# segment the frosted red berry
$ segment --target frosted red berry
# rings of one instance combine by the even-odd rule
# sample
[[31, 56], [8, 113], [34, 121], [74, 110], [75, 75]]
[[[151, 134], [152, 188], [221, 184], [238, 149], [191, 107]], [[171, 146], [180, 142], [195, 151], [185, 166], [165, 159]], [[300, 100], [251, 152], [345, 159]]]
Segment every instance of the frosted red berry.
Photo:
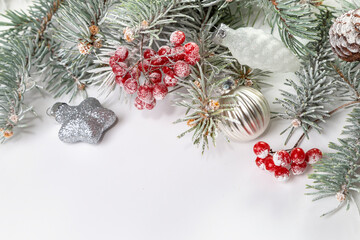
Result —
[[123, 85], [126, 80], [122, 77], [120, 76], [116, 76], [115, 78], [115, 82], [120, 85]]
[[134, 78], [130, 78], [126, 80], [124, 84], [124, 90], [129, 94], [133, 94], [137, 91], [138, 87], [138, 83], [137, 80], [133, 79]]
[[171, 49], [171, 59], [176, 62], [180, 60], [184, 60], [185, 56], [184, 47], [182, 46], [178, 46]]
[[162, 83], [157, 83], [159, 84], [155, 84], [153, 90], [153, 95], [156, 100], [161, 100], [165, 98], [165, 97], [168, 93], [168, 89], [166, 85]]
[[176, 64], [175, 64], [173, 69], [175, 74], [176, 75], [181, 78], [182, 78], [186, 77], [190, 75], [190, 68], [189, 64], [184, 61], [177, 61]]
[[115, 56], [117, 59], [117, 61], [122, 62], [123, 62], [127, 59], [129, 52], [128, 54], [128, 49], [126, 47], [122, 46], [118, 48], [117, 49], [115, 52]]
[[294, 148], [291, 152], [290, 157], [291, 161], [296, 164], [300, 164], [304, 162], [305, 160], [305, 153], [303, 149], [299, 148]]
[[138, 68], [134, 67], [133, 67], [130, 74], [132, 78], [133, 78], [137, 80], [140, 78], [141, 74], [141, 72]]
[[153, 99], [152, 89], [151, 87], [146, 85], [143, 85], [138, 88], [138, 98], [142, 101], [146, 103], [150, 103], [152, 102], [154, 98]]
[[143, 55], [145, 59], [149, 59], [155, 56], [156, 54], [156, 52], [152, 49], [146, 49], [143, 54]]
[[197, 64], [196, 63], [200, 61], [200, 55], [197, 53], [192, 54], [194, 53], [190, 54], [186, 54], [184, 58], [185, 61], [189, 64], [193, 66]]
[[178, 79], [169, 75], [165, 75], [164, 79], [163, 80], [163, 81], [167, 87], [172, 87], [176, 85], [178, 81]]
[[136, 98], [134, 102], [134, 106], [139, 110], [143, 110], [144, 109], [146, 104], [144, 103], [146, 102], [144, 102], [137, 97]]
[[127, 72], [128, 71], [127, 66], [125, 63], [120, 62], [116, 64], [115, 64], [112, 69], [113, 71], [116, 76], [120, 76], [123, 77]]
[[288, 180], [290, 176], [290, 172], [287, 168], [276, 166], [275, 169], [274, 174], [275, 178], [279, 181], [284, 181]]
[[176, 31], [172, 33], [170, 37], [170, 42], [176, 46], [178, 46], [184, 43], [185, 41], [186, 36], [185, 35], [182, 31]]
[[112, 67], [113, 68], [117, 62], [118, 61], [117, 57], [113, 56], [111, 56], [109, 62], [110, 67]]
[[171, 54], [171, 48], [168, 46], [164, 46], [160, 47], [158, 51], [158, 55], [162, 57], [161, 58], [164, 64], [165, 63], [169, 61], [169, 57]]
[[270, 150], [270, 146], [266, 142], [260, 141], [258, 142], [254, 145], [253, 150], [256, 156], [260, 158], [266, 158], [269, 154]]
[[304, 161], [303, 163], [299, 164], [292, 163], [291, 166], [291, 171], [293, 174], [294, 175], [299, 175], [304, 173], [306, 169], [307, 165], [308, 164]]
[[138, 65], [138, 69], [142, 72], [148, 72], [148, 71], [150, 67], [149, 65], [151, 64], [146, 60], [141, 61]]
[[145, 103], [145, 108], [149, 110], [152, 110], [156, 105], [156, 101], [154, 98], [153, 101], [150, 103]]
[[276, 166], [273, 161], [273, 157], [270, 155], [268, 156], [264, 159], [264, 161], [265, 169], [270, 172], [276, 171], [275, 170], [275, 168]]
[[160, 70], [155, 70], [157, 71], [152, 71], [154, 72], [150, 73], [149, 78], [151, 81], [151, 82], [155, 84], [156, 83], [160, 83], [162, 79], [162, 74]]
[[196, 43], [192, 42], [190, 42], [184, 45], [184, 50], [186, 54], [194, 54], [194, 53], [198, 54], [199, 52], [199, 47]]
[[150, 66], [154, 69], [155, 68], [159, 68], [157, 67], [165, 64], [167, 60], [162, 58], [163, 57], [157, 56], [155, 56], [151, 58], [150, 64], [153, 66]]
[[279, 151], [277, 151], [273, 156], [273, 160], [275, 165], [285, 167], [289, 165], [291, 161], [290, 159], [290, 155], [287, 151], [283, 150]]
[[175, 75], [175, 74], [172, 68], [170, 68], [166, 66], [164, 67], [162, 67], [162, 69], [163, 73], [172, 77], [176, 76]]
[[315, 148], [313, 148], [306, 152], [306, 159], [305, 159], [309, 164], [313, 164], [317, 162], [321, 159], [322, 159], [322, 153], [319, 149]]
[[266, 159], [264, 159], [257, 157], [255, 161], [256, 164], [260, 169], [265, 170], [265, 166], [264, 161]]

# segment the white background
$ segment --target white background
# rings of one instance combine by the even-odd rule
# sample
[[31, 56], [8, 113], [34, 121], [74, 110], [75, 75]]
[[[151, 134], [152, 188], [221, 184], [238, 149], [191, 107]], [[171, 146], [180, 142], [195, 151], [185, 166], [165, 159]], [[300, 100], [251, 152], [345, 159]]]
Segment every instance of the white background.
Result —
[[[304, 175], [295, 177], [286, 183], [276, 182], [274, 178], [256, 167], [252, 147], [256, 141], [245, 143], [227, 143], [221, 135], [218, 139], [218, 145], [202, 156], [199, 149], [193, 148], [190, 137], [179, 140], [175, 137], [188, 127], [184, 124], [172, 125], [173, 121], [184, 115], [183, 109], [172, 107], [170, 98], [159, 103], [155, 110], [141, 112], [119, 103], [117, 93], [106, 99], [99, 97], [103, 105], [115, 111], [119, 119], [118, 123], [107, 133], [100, 145], [78, 144], [63, 144], [56, 135], [61, 126], [45, 114], [47, 108], [57, 101], [42, 93], [32, 92], [26, 96], [40, 116], [25, 130], [0, 148], [0, 240], [95, 240], [99, 239], [150, 240], [178, 240], [293, 239], [341, 239], [354, 240], [360, 237], [360, 217], [354, 204], [347, 212], [344, 208], [334, 215], [322, 219], [318, 216], [339, 204], [334, 197], [313, 203], [311, 196], [306, 196], [305, 185], [312, 182]], [[313, 132], [310, 140], [301, 145], [306, 150], [315, 146], [326, 152], [328, 141], [336, 141], [344, 124], [347, 111], [343, 111], [327, 122], [325, 134], [320, 135]], [[276, 120], [272, 122], [271, 128], [261, 139], [269, 142], [273, 149], [282, 149], [285, 138], [279, 134], [289, 122]], [[267, 80], [275, 86], [263, 92], [271, 103], [279, 94], [277, 88], [282, 87], [285, 78], [294, 76], [277, 74]], [[20, 7], [19, 2], [13, 1], [11, 7]], [[93, 90], [91, 95], [97, 97], [98, 93]], [[73, 104], [78, 104], [82, 99], [77, 99]]]

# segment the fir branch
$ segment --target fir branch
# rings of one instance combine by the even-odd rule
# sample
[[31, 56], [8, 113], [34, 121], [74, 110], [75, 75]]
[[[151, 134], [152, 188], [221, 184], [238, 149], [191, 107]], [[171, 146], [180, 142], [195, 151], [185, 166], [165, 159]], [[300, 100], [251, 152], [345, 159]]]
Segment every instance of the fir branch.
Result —
[[333, 79], [326, 76], [326, 72], [320, 69], [318, 61], [313, 61], [309, 67], [302, 70], [302, 72], [297, 73], [300, 80], [300, 85], [297, 85], [293, 80], [288, 80], [284, 85], [292, 86], [296, 93], [295, 95], [281, 89], [281, 94], [285, 99], [276, 99], [276, 103], [281, 105], [285, 111], [284, 113], [276, 113], [277, 117], [284, 119], [292, 120], [291, 125], [286, 129], [291, 129], [285, 144], [287, 143], [294, 132], [295, 128], [300, 125], [306, 136], [311, 128], [315, 128], [319, 133], [322, 129], [317, 122], [324, 122], [325, 118], [329, 117], [329, 112], [325, 106], [334, 100], [333, 95], [336, 90]]
[[277, 26], [281, 39], [288, 48], [301, 57], [307, 56], [310, 53], [314, 55], [316, 54], [302, 42], [302, 40], [317, 41], [321, 40], [317, 26], [319, 25], [312, 9], [312, 5], [298, 0], [260, 0], [263, 5], [266, 5], [265, 11], [267, 11], [267, 20], [274, 31], [276, 25]]
[[317, 15], [318, 23], [317, 29], [320, 33], [320, 40], [316, 42], [312, 42], [308, 44], [308, 48], [315, 52], [315, 56], [309, 55], [304, 58], [302, 70], [296, 74], [301, 82], [298, 85], [295, 81], [289, 80], [284, 84], [290, 86], [295, 90], [295, 94], [290, 93], [281, 89], [282, 100], [277, 98], [275, 103], [279, 104], [283, 107], [284, 111], [279, 113], [275, 113], [276, 117], [284, 119], [291, 120], [290, 124], [282, 133], [289, 131], [285, 144], [290, 140], [291, 136], [295, 133], [296, 129], [300, 126], [304, 133], [297, 143], [298, 145], [306, 135], [308, 138], [308, 132], [313, 128], [319, 132], [323, 129], [319, 124], [329, 117], [329, 111], [327, 107], [331, 101], [334, 101], [334, 93], [338, 91], [335, 85], [337, 79], [333, 77], [334, 70], [330, 67], [335, 59], [328, 40], [328, 30], [331, 25], [331, 21], [334, 17], [333, 12], [326, 8], [321, 10]]
[[360, 182], [360, 175], [359, 171], [360, 167], [360, 108], [356, 107], [349, 116], [348, 123], [344, 128], [343, 134], [346, 136], [339, 140], [339, 144], [331, 143], [330, 142], [329, 147], [337, 152], [331, 153], [325, 158], [313, 166], [315, 171], [316, 172], [308, 177], [314, 181], [313, 185], [306, 186], [314, 191], [308, 194], [318, 196], [313, 200], [317, 200], [326, 197], [333, 196], [341, 203], [333, 210], [322, 215], [323, 216], [327, 215], [336, 211], [346, 204], [349, 208], [351, 200], [354, 200], [355, 195], [359, 194], [360, 190], [359, 186]]
[[[1, 130], [0, 141], [4, 141], [13, 135], [14, 128], [23, 126], [24, 119], [27, 112], [32, 111], [32, 107], [24, 104], [24, 96], [25, 92], [37, 86], [35, 82], [29, 81], [30, 77], [32, 64], [40, 62], [48, 52], [48, 44], [47, 39], [44, 35], [54, 15], [62, 1], [56, 0], [48, 1], [42, 0], [37, 2], [31, 7], [27, 16], [23, 13], [8, 11], [6, 16], [11, 22], [7, 24], [10, 28], [2, 32], [2, 36], [13, 40], [2, 41], [0, 53], [0, 65], [3, 69], [0, 73], [0, 101], [1, 105], [0, 114], [0, 128]], [[15, 23], [27, 19], [24, 25]], [[15, 36], [15, 34], [21, 33], [22, 37]]]
[[218, 133], [218, 126], [225, 119], [221, 116], [223, 112], [229, 110], [229, 106], [221, 106], [218, 101], [218, 98], [212, 97], [216, 94], [213, 91], [212, 85], [216, 80], [214, 78], [214, 74], [210, 75], [208, 79], [205, 75], [199, 63], [197, 66], [197, 71], [193, 72], [190, 77], [198, 80], [192, 81], [183, 81], [179, 84], [187, 89], [187, 93], [178, 93], [179, 98], [175, 103], [176, 105], [184, 107], [187, 109], [185, 117], [176, 121], [175, 123], [186, 122], [190, 129], [178, 136], [180, 138], [189, 133], [193, 133], [193, 144], [197, 146], [201, 145], [202, 153], [204, 153], [205, 149], [209, 147], [209, 137], [215, 146]]
[[330, 65], [337, 74], [338, 76], [336, 84], [337, 84], [338, 92], [339, 97], [340, 97], [345, 101], [359, 100], [360, 98], [360, 70], [359, 68], [360, 64], [356, 62], [355, 63], [341, 62], [339, 63], [331, 63]]
[[51, 44], [51, 48], [50, 61], [41, 66], [43, 68], [48, 71], [47, 77], [43, 80], [46, 82], [46, 89], [50, 92], [54, 93], [55, 98], [65, 94], [71, 94], [70, 100], [79, 93], [86, 95], [86, 87], [92, 84], [91, 78], [92, 74], [88, 72], [97, 66], [93, 61], [97, 58], [98, 50], [106, 44], [106, 38], [102, 31], [108, 31], [104, 23], [107, 13], [113, 2], [112, 0], [94, 0], [83, 2], [72, 0], [68, 0], [59, 11], [56, 20], [57, 24], [52, 27], [52, 31], [58, 43]]

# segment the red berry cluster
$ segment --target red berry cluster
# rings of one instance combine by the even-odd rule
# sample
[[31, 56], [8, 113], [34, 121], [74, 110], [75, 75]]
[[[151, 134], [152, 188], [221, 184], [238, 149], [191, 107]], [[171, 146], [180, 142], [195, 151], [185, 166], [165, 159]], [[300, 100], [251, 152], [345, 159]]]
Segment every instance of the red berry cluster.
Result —
[[[195, 65], [200, 59], [198, 44], [191, 42], [184, 45], [185, 39], [185, 34], [180, 31], [176, 31], [171, 34], [170, 39], [172, 47], [166, 45], [159, 48], [157, 52], [152, 49], [146, 49], [143, 53], [143, 58], [138, 61], [133, 67], [129, 67], [125, 61], [128, 57], [129, 53], [127, 48], [123, 46], [119, 47], [113, 56], [111, 56], [109, 63], [116, 77], [115, 79], [116, 83], [120, 84], [128, 94], [137, 94], [135, 101], [135, 107], [141, 110], [146, 109], [150, 110], [154, 108], [156, 104], [156, 100], [163, 100], [168, 93], [168, 87], [174, 87], [177, 83], [179, 78], [184, 78], [190, 75], [190, 65]], [[139, 79], [142, 72], [146, 79], [144, 83], [140, 84]]]
[[299, 148], [294, 148], [290, 151], [282, 150], [275, 152], [275, 154], [271, 156], [271, 150], [269, 144], [265, 142], [260, 141], [254, 145], [253, 151], [257, 157], [256, 161], [256, 165], [260, 168], [274, 174], [275, 178], [280, 181], [287, 180], [290, 176], [290, 170], [293, 175], [299, 175], [305, 172], [305, 170], [308, 164], [314, 164], [322, 158], [322, 153], [319, 149], [315, 148], [311, 149], [305, 153], [303, 149]]

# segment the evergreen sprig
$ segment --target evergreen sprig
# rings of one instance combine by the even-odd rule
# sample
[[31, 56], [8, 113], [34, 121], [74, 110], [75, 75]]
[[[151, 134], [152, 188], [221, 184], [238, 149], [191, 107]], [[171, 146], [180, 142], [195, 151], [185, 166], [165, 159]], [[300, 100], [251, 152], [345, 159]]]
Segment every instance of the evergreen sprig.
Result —
[[317, 41], [321, 40], [319, 33], [317, 18], [316, 19], [313, 5], [311, 1], [287, 0], [258, 0], [267, 14], [266, 19], [274, 31], [277, 26], [281, 39], [288, 48], [301, 57], [307, 56], [309, 53], [315, 55], [314, 51], [305, 44], [304, 45], [304, 40], [313, 41]]
[[301, 126], [306, 136], [312, 127], [321, 133], [322, 127], [318, 124], [325, 121], [325, 118], [329, 117], [329, 111], [325, 106], [334, 100], [333, 95], [336, 90], [333, 79], [327, 76], [325, 71], [320, 69], [320, 63], [317, 61], [313, 61], [307, 68], [303, 68], [297, 75], [300, 81], [299, 85], [294, 80], [286, 80], [285, 85], [292, 87], [295, 91], [295, 94], [284, 90], [280, 90], [283, 97], [281, 100], [277, 98], [275, 103], [280, 104], [284, 109], [284, 113], [276, 113], [276, 116], [283, 119], [291, 120], [291, 124], [284, 132], [291, 129], [285, 142], [286, 145], [297, 127]]
[[92, 84], [91, 78], [92, 74], [88, 72], [97, 66], [94, 62], [97, 58], [99, 51], [106, 43], [107, 39], [104, 33], [107, 33], [107, 27], [104, 23], [109, 9], [113, 4], [113, 0], [98, 0], [84, 1], [68, 0], [58, 12], [55, 22], [51, 27], [51, 31], [54, 36], [50, 45], [50, 52], [49, 59], [41, 67], [43, 72], [47, 71], [47, 76], [44, 80], [47, 90], [58, 97], [64, 94], [71, 94], [71, 99], [80, 93], [86, 96], [86, 87]]
[[309, 195], [315, 195], [314, 201], [317, 200], [328, 197], [335, 197], [338, 201], [338, 206], [332, 210], [322, 215], [323, 216], [333, 213], [345, 205], [349, 209], [352, 200], [358, 208], [360, 214], [360, 207], [355, 200], [355, 195], [359, 196], [360, 190], [360, 171], [359, 173], [360, 165], [360, 109], [358, 105], [349, 116], [348, 123], [344, 128], [343, 133], [344, 137], [338, 140], [339, 144], [330, 143], [328, 147], [336, 152], [327, 154], [328, 156], [313, 166], [315, 173], [308, 177], [314, 181], [312, 185], [308, 185], [308, 188], [314, 190]]
[[[47, 35], [49, 26], [54, 15], [62, 4], [62, 0], [40, 0], [31, 7], [27, 16], [24, 12], [14, 11], [9, 11], [4, 16], [10, 21], [7, 23], [0, 23], [0, 25], [9, 27], [0, 34], [5, 38], [1, 41], [0, 60], [1, 69], [0, 73], [0, 101], [1, 105], [0, 110], [0, 141], [4, 141], [13, 135], [14, 128], [23, 126], [25, 114], [31, 110], [32, 106], [27, 106], [24, 102], [24, 94], [29, 90], [38, 86], [36, 82], [32, 80], [32, 69], [33, 65], [39, 65], [48, 52], [48, 42], [49, 38]], [[22, 19], [26, 21], [21, 23]]]
[[299, 126], [301, 128], [307, 138], [309, 130], [313, 128], [319, 132], [323, 129], [319, 124], [324, 122], [330, 115], [329, 103], [334, 100], [334, 93], [338, 91], [335, 85], [336, 80], [331, 64], [335, 59], [328, 40], [328, 33], [333, 17], [333, 12], [327, 8], [320, 11], [317, 16], [318, 22], [317, 30], [320, 34], [320, 40], [316, 42], [310, 42], [307, 47], [315, 53], [315, 56], [309, 54], [304, 59], [301, 70], [295, 74], [298, 76], [299, 82], [287, 79], [285, 85], [290, 86], [295, 92], [291, 93], [286, 90], [281, 90], [282, 99], [277, 98], [275, 103], [279, 104], [283, 107], [284, 111], [275, 113], [276, 117], [284, 119], [291, 120], [290, 124], [282, 133], [282, 134], [289, 130], [289, 133], [285, 143], [286, 144]]

